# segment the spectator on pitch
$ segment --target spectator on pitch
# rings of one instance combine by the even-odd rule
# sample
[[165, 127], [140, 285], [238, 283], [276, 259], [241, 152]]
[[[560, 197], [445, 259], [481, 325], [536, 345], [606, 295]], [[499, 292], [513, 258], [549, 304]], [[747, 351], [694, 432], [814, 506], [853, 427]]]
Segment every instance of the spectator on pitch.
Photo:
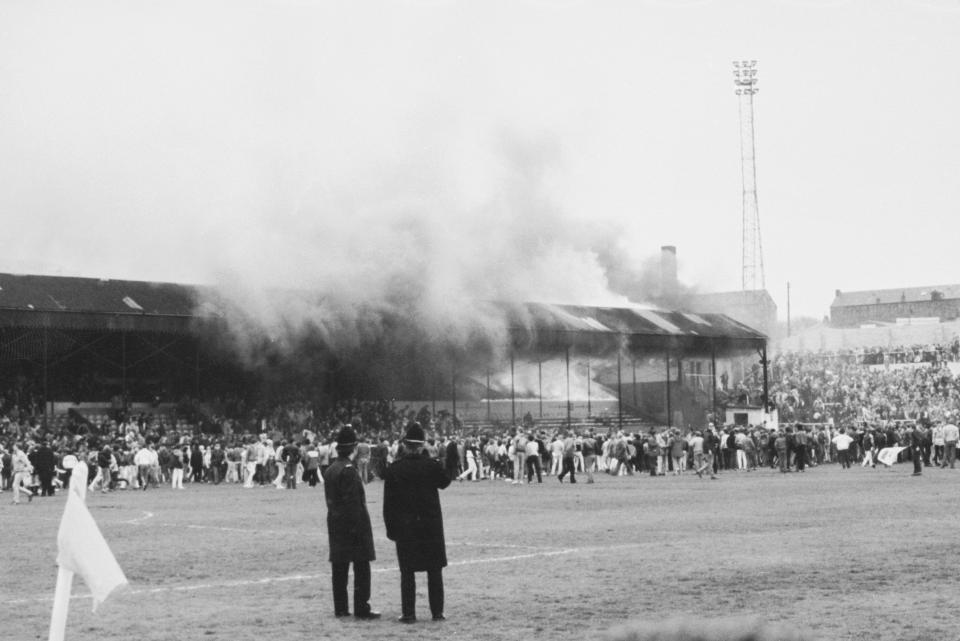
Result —
[[34, 493], [29, 487], [33, 471], [33, 467], [26, 452], [21, 447], [19, 443], [14, 442], [12, 448], [12, 454], [11, 458], [12, 462], [13, 478], [12, 482], [13, 496], [13, 504], [20, 504], [20, 492], [26, 493], [28, 497], [28, 502], [32, 500]]
[[134, 463], [137, 469], [137, 478], [140, 489], [145, 491], [149, 484], [151, 468], [153, 463], [153, 457], [149, 448], [145, 445], [138, 450], [134, 457]]
[[380, 613], [372, 610], [369, 603], [371, 592], [370, 562], [376, 559], [371, 523], [365, 500], [364, 484], [351, 460], [357, 445], [357, 437], [351, 426], [344, 426], [336, 437], [337, 457], [324, 474], [324, 484], [329, 544], [329, 558], [332, 568], [332, 586], [335, 617], [349, 616], [347, 589], [349, 569], [353, 565], [354, 583], [353, 600], [355, 617], [359, 619], [375, 619], [380, 617]]
[[550, 444], [550, 452], [551, 466], [549, 474], [553, 476], [558, 476], [562, 469], [563, 440], [559, 431], [554, 437]]
[[513, 484], [522, 484], [525, 470], [527, 437], [520, 427], [516, 427], [516, 433], [511, 442], [511, 448], [513, 459]]
[[941, 467], [945, 468], [949, 464], [950, 468], [954, 470], [955, 464], [958, 441], [960, 441], [960, 429], [951, 419], [943, 426], [944, 452], [944, 459]]
[[933, 465], [941, 468], [944, 461], [944, 438], [943, 431], [944, 429], [943, 420], [938, 418], [935, 423], [932, 429], [933, 459]]
[[243, 474], [243, 488], [252, 488], [254, 485], [258, 464], [258, 447], [256, 442], [252, 438], [242, 450], [241, 459]]
[[794, 433], [794, 441], [795, 461], [798, 472], [804, 472], [808, 453], [808, 435], [803, 426], [798, 423]]
[[914, 425], [909, 435], [910, 451], [914, 467], [913, 476], [918, 476], [922, 475], [923, 461], [923, 451], [926, 439], [926, 433], [921, 424], [917, 421]]
[[303, 454], [304, 466], [304, 480], [308, 483], [310, 487], [315, 487], [319, 481], [319, 477], [320, 459], [318, 447], [313, 443], [308, 443]]
[[366, 437], [359, 438], [357, 449], [356, 462], [358, 473], [365, 484], [370, 481], [370, 466], [372, 449]]
[[284, 466], [284, 474], [285, 488], [289, 490], [295, 490], [297, 487], [297, 471], [301, 458], [300, 449], [295, 443], [291, 442], [284, 445], [280, 455]]
[[643, 443], [644, 457], [650, 476], [658, 476], [658, 466], [661, 453], [660, 444], [655, 431], [652, 427], [648, 433], [647, 437]]
[[170, 467], [171, 485], [171, 489], [176, 489], [183, 490], [183, 483], [185, 459], [184, 450], [179, 447], [174, 447], [171, 451]]
[[215, 442], [210, 449], [210, 460], [211, 482], [215, 485], [219, 485], [223, 477], [223, 473], [226, 462], [226, 453], [219, 442]]
[[240, 469], [242, 453], [242, 449], [236, 441], [232, 441], [230, 446], [225, 451], [227, 470], [225, 479], [226, 483], [238, 483], [240, 479]]
[[41, 490], [41, 496], [53, 496], [54, 492], [53, 481], [56, 471], [57, 458], [47, 441], [43, 440], [30, 456], [31, 462], [40, 484]]
[[93, 480], [89, 484], [88, 490], [93, 492], [97, 484], [100, 483], [101, 492], [105, 493], [113, 488], [111, 468], [116, 464], [110, 446], [105, 444], [96, 456], [97, 473]]
[[456, 441], [453, 436], [448, 434], [442, 451], [444, 452], [444, 467], [448, 475], [451, 480], [458, 477], [461, 469], [459, 449]]
[[865, 467], [869, 466], [875, 469], [876, 465], [875, 461], [876, 445], [873, 430], [864, 430], [862, 437], [862, 447], [864, 451], [864, 457], [861, 466]]
[[575, 472], [575, 440], [572, 434], [566, 432], [563, 440], [564, 446], [562, 457], [562, 471], [557, 477], [559, 482], [562, 483], [565, 476], [569, 473], [570, 477], [570, 484], [576, 483]]
[[850, 449], [851, 445], [854, 441], [846, 432], [845, 428], [841, 427], [838, 434], [831, 440], [836, 447], [838, 460], [844, 469], [850, 467]]
[[193, 443], [190, 450], [190, 466], [192, 473], [192, 482], [199, 483], [203, 481], [204, 461], [204, 455], [198, 443]]
[[419, 424], [411, 423], [406, 432], [399, 457], [384, 473], [383, 513], [387, 537], [396, 544], [401, 584], [401, 611], [400, 622], [413, 624], [416, 620], [416, 591], [415, 572], [427, 572], [428, 599], [433, 621], [444, 620], [444, 591], [442, 569], [447, 565], [442, 514], [438, 490], [446, 488], [452, 482], [441, 466], [423, 452], [424, 432]]
[[587, 476], [587, 484], [594, 483], [594, 470], [596, 463], [598, 444], [591, 428], [582, 439], [582, 453], [584, 460], [584, 470]]
[[457, 480], [461, 482], [466, 478], [473, 481], [479, 481], [479, 469], [478, 464], [479, 454], [474, 439], [468, 437], [464, 442], [464, 452], [466, 463], [466, 468], [462, 473], [457, 476]]
[[774, 443], [774, 447], [776, 452], [776, 456], [781, 473], [786, 473], [790, 471], [789, 458], [789, 444], [787, 432], [781, 429], [777, 434]]
[[535, 472], [538, 483], [542, 483], [542, 467], [540, 453], [541, 442], [533, 437], [533, 433], [527, 435], [526, 458], [526, 473], [527, 483], [531, 483]]

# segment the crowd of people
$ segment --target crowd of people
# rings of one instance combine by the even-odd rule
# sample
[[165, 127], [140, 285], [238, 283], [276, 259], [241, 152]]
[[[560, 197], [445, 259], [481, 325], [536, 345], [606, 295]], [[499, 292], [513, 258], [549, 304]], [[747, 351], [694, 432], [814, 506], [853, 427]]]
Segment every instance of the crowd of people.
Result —
[[[955, 339], [948, 344], [822, 352], [783, 352], [771, 358], [768, 373], [770, 403], [776, 408], [781, 422], [852, 424], [892, 421], [923, 420], [960, 409], [960, 380], [954, 377], [950, 366], [960, 361], [960, 340]], [[730, 390], [728, 399], [735, 402], [749, 401], [756, 402], [762, 397], [763, 372], [758, 363], [748, 371], [744, 379]]]
[[[76, 460], [86, 460], [91, 470], [91, 488], [106, 491], [160, 487], [183, 488], [183, 483], [237, 483], [248, 487], [296, 488], [299, 482], [317, 486], [335, 454], [334, 435], [347, 424], [360, 436], [355, 459], [364, 480], [379, 478], [395, 457], [403, 431], [412, 421], [424, 426], [428, 437], [425, 448], [456, 481], [505, 480], [517, 484], [550, 478], [576, 483], [578, 474], [593, 482], [595, 473], [664, 475], [691, 473], [714, 476], [729, 470], [748, 471], [769, 467], [790, 471], [828, 463], [874, 465], [882, 448], [898, 448], [899, 460], [918, 458], [909, 444], [917, 442], [924, 465], [953, 464], [955, 422], [960, 414], [960, 383], [950, 368], [960, 353], [960, 344], [833, 353], [780, 353], [770, 360], [770, 399], [779, 413], [779, 430], [767, 425], [718, 425], [690, 432], [657, 427], [630, 433], [608, 426], [539, 428], [533, 420], [514, 426], [464, 427], [450, 414], [383, 401], [342, 401], [323, 406], [302, 396], [258, 407], [240, 417], [213, 416], [213, 426], [146, 413], [79, 424], [72, 416], [58, 416], [46, 423], [31, 416], [27, 395], [9, 391], [3, 395], [4, 413], [0, 418], [0, 491], [16, 490], [14, 498], [51, 495], [67, 482]], [[754, 395], [763, 373], [753, 370], [736, 388]], [[216, 407], [243, 405], [236, 398]]]
[[[438, 461], [452, 481], [502, 480], [516, 484], [543, 482], [545, 477], [576, 484], [578, 475], [593, 484], [596, 474], [668, 476], [690, 473], [713, 478], [726, 471], [751, 472], [765, 467], [794, 472], [826, 464], [876, 466], [880, 450], [897, 447], [896, 460], [914, 460], [918, 455], [926, 466], [955, 466], [958, 429], [949, 417], [930, 421], [887, 421], [871, 425], [789, 424], [773, 431], [764, 426], [713, 426], [683, 434], [677, 429], [651, 429], [644, 434], [615, 431], [558, 429], [550, 433], [520, 428], [503, 433], [461, 436], [451, 433], [439, 437], [431, 430], [424, 446], [428, 456]], [[131, 424], [121, 438], [97, 445], [75, 438], [16, 441], [0, 446], [2, 466], [0, 489], [13, 491], [15, 503], [23, 493], [32, 501], [33, 495], [50, 496], [69, 483], [70, 472], [80, 459], [86, 461], [91, 471], [89, 490], [105, 492], [136, 489], [145, 491], [163, 485], [182, 490], [185, 483], [287, 489], [322, 484], [322, 474], [337, 458], [333, 435], [304, 432], [297, 437], [273, 439], [271, 434], [218, 436], [167, 435], [143, 434]], [[359, 435], [354, 462], [364, 483], [383, 478], [384, 470], [397, 458], [400, 434]]]

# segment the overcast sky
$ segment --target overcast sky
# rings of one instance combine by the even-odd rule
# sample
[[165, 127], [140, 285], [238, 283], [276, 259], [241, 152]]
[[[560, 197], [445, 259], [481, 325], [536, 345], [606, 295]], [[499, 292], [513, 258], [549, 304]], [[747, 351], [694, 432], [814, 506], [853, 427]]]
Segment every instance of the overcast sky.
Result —
[[556, 302], [616, 303], [603, 293], [595, 247], [616, 245], [618, 257], [641, 271], [666, 243], [677, 246], [682, 281], [703, 291], [736, 290], [741, 276], [741, 179], [738, 110], [731, 60], [758, 59], [760, 91], [755, 100], [757, 183], [767, 286], [785, 319], [787, 281], [792, 284], [792, 315], [826, 315], [835, 291], [958, 283], [960, 176], [960, 2], [944, 0], [585, 1], [569, 0], [335, 2], [215, 0], [105, 1], [6, 0], [0, 4], [0, 208], [4, 229], [0, 271], [188, 282], [319, 283], [376, 294], [394, 284], [396, 265], [416, 264], [402, 276], [429, 278], [440, 291], [495, 297], [500, 290]]

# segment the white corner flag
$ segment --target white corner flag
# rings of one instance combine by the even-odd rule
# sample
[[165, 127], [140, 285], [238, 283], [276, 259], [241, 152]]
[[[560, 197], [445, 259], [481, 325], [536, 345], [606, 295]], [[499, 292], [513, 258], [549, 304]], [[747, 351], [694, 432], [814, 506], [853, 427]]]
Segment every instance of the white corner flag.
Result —
[[81, 576], [92, 593], [94, 611], [116, 587], [125, 584], [127, 580], [83, 500], [74, 492], [69, 492], [58, 534], [58, 565]]
[[65, 632], [73, 575], [80, 574], [93, 595], [93, 611], [118, 586], [126, 584], [127, 580], [84, 502], [88, 472], [86, 464], [82, 461], [73, 469], [65, 507], [58, 533], [58, 574], [50, 625], [49, 641], [63, 641]]

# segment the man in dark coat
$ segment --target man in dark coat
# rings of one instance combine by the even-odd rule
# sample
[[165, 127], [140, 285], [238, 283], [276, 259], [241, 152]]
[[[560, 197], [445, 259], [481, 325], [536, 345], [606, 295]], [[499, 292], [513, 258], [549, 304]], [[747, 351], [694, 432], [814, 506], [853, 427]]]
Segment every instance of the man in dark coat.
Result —
[[349, 459], [357, 445], [356, 433], [348, 426], [341, 429], [337, 437], [337, 458], [324, 472], [324, 486], [327, 509], [327, 521], [329, 541], [329, 560], [332, 565], [332, 582], [335, 617], [349, 616], [347, 590], [349, 566], [353, 563], [354, 581], [354, 617], [361, 619], [377, 619], [381, 614], [372, 610], [369, 603], [371, 592], [371, 580], [370, 561], [375, 560], [375, 554], [371, 523], [365, 500], [364, 485], [357, 470]]
[[447, 564], [442, 516], [438, 490], [448, 487], [452, 480], [440, 464], [424, 452], [424, 431], [418, 423], [412, 423], [408, 426], [399, 458], [386, 469], [384, 477], [383, 511], [387, 537], [396, 543], [401, 580], [401, 597], [402, 615], [398, 621], [409, 623], [416, 622], [415, 607], [416, 585], [414, 572], [427, 571], [429, 605], [434, 620], [444, 620], [444, 598], [442, 570]]
[[54, 496], [53, 479], [55, 475], [57, 460], [55, 454], [46, 441], [43, 441], [35, 451], [31, 454], [30, 459], [41, 485], [41, 496]]

